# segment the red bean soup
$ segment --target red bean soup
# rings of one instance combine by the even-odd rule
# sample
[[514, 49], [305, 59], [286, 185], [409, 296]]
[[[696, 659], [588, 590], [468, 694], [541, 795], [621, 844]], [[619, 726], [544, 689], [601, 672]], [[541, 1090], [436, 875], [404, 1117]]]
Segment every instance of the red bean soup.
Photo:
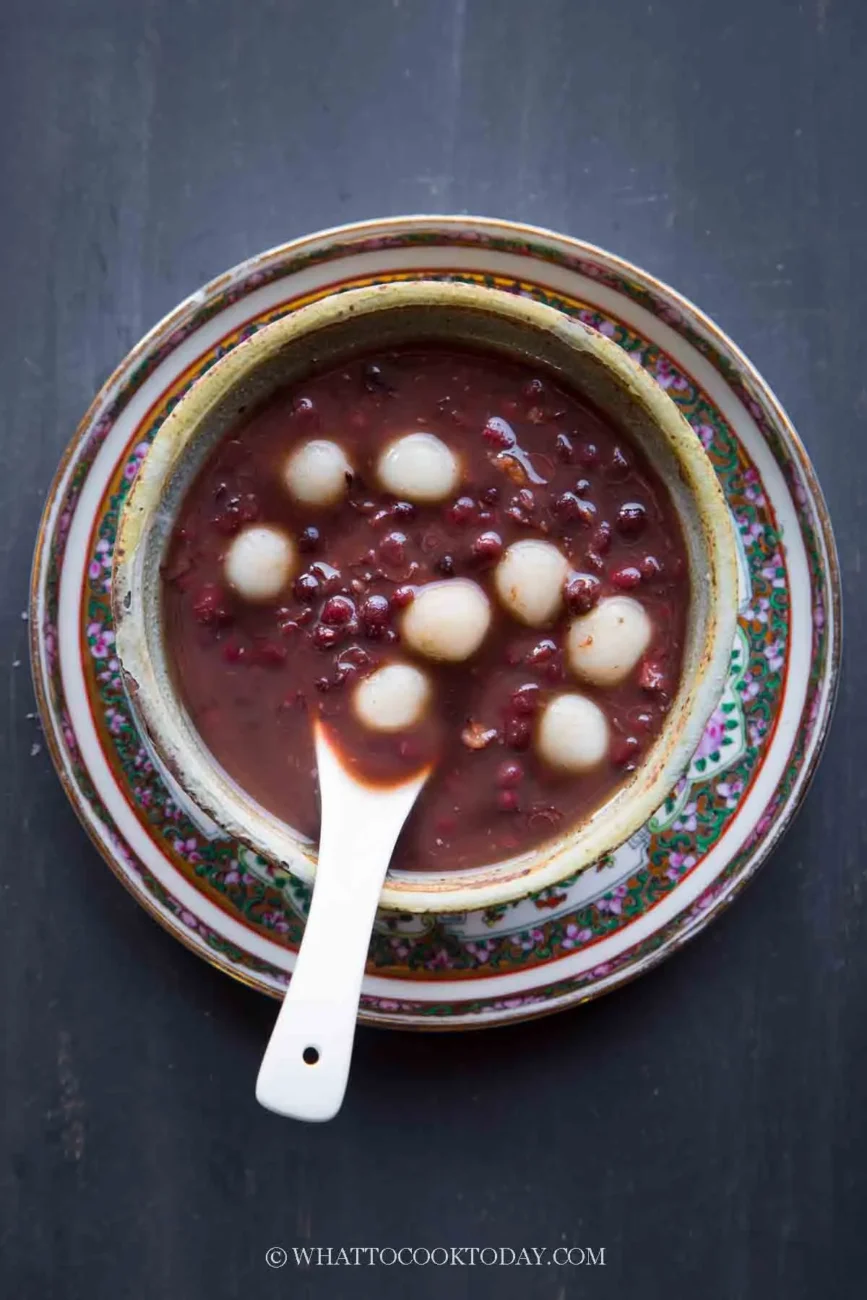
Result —
[[[410, 870], [466, 869], [507, 858], [563, 833], [601, 804], [640, 762], [661, 728], [681, 674], [690, 590], [684, 538], [669, 494], [641, 450], [575, 391], [510, 357], [420, 344], [352, 360], [283, 390], [243, 417], [212, 452], [182, 502], [163, 566], [163, 610], [169, 658], [177, 689], [200, 736], [224, 770], [261, 804], [303, 834], [316, 839], [319, 821], [311, 720], [322, 717], [355, 772], [372, 782], [394, 782], [430, 760], [435, 768], [399, 840], [393, 865]], [[476, 649], [459, 662], [435, 656], [409, 636], [408, 613], [428, 586], [470, 582], [484, 594], [489, 624]], [[395, 661], [423, 671], [428, 688], [422, 713], [409, 725], [383, 731], [362, 721], [357, 694], [365, 679]], [[443, 500], [424, 499], [438, 486], [426, 472], [410, 496], [386, 491], [382, 456], [399, 439], [422, 430], [451, 451], [454, 473]], [[294, 496], [286, 465], [311, 440], [335, 443], [346, 457], [335, 498], [320, 506]], [[239, 539], [264, 526], [281, 542], [282, 585], [277, 595], [239, 585], [230, 557]], [[555, 583], [547, 612], [528, 611], [544, 585], [530, 568], [519, 592], [496, 576], [514, 544], [532, 539], [549, 545]], [[605, 639], [593, 620], [625, 604], [642, 623], [624, 631], [625, 661], [616, 672], [596, 671], [591, 652]], [[584, 724], [550, 710], [564, 695], [591, 702], [590, 752], [562, 764], [549, 751], [562, 742], [566, 751]], [[620, 622], [608, 620], [608, 654], [618, 659]]]

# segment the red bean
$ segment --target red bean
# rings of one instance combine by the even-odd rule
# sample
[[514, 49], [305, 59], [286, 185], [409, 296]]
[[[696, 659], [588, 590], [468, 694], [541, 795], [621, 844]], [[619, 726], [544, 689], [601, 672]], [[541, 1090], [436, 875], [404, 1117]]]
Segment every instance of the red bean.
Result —
[[474, 541], [471, 548], [471, 554], [474, 561], [482, 566], [487, 567], [498, 562], [503, 552], [503, 543], [499, 534], [492, 531], [481, 533]]
[[464, 526], [471, 522], [477, 514], [478, 508], [476, 501], [468, 496], [460, 496], [453, 504], [447, 512], [447, 516], [450, 522], [458, 526]]
[[343, 630], [338, 628], [319, 624], [312, 631], [310, 635], [313, 644], [317, 649], [324, 650], [330, 649], [334, 647], [342, 637]]
[[623, 537], [630, 539], [638, 538], [644, 531], [648, 522], [647, 511], [643, 504], [636, 502], [627, 502], [620, 507], [617, 518], [617, 529]]
[[542, 705], [542, 691], [536, 683], [526, 683], [512, 692], [510, 696], [510, 706], [514, 714], [521, 716], [534, 716]]
[[633, 566], [624, 566], [611, 573], [610, 578], [611, 584], [618, 590], [622, 591], [631, 590], [637, 587], [642, 581], [642, 576], [640, 570]]
[[598, 447], [590, 441], [586, 441], [581, 444], [578, 449], [578, 460], [585, 468], [592, 468], [598, 465], [600, 460], [600, 455]]
[[611, 751], [611, 759], [617, 766], [634, 767], [634, 761], [640, 752], [641, 745], [637, 738], [630, 735], [616, 742]]
[[234, 621], [228, 598], [226, 594], [218, 584], [206, 584], [200, 590], [194, 599], [192, 607], [194, 617], [198, 623], [207, 626], [224, 626]]
[[640, 688], [652, 694], [666, 692], [668, 688], [668, 679], [664, 669], [658, 662], [648, 659], [643, 662], [638, 675], [638, 683]]
[[609, 477], [616, 480], [620, 480], [626, 478], [630, 472], [631, 467], [629, 461], [623, 452], [619, 447], [615, 447], [610, 461], [607, 470]]
[[317, 551], [321, 541], [321, 537], [319, 529], [310, 525], [299, 534], [297, 543], [299, 551], [306, 553]]
[[352, 621], [355, 615], [355, 608], [353, 602], [344, 596], [336, 595], [331, 597], [325, 602], [320, 615], [321, 622], [329, 626], [341, 627], [346, 625]]
[[496, 801], [499, 811], [505, 813], [517, 813], [520, 808], [518, 795], [513, 789], [502, 789], [497, 792]]
[[596, 508], [591, 502], [583, 500], [572, 492], [565, 492], [558, 497], [553, 504], [552, 511], [561, 522], [578, 522], [585, 527], [589, 527], [595, 520], [597, 513]]
[[555, 450], [558, 460], [565, 464], [570, 464], [574, 461], [575, 452], [574, 445], [568, 435], [564, 433], [559, 433], [555, 440]]
[[320, 593], [320, 582], [311, 572], [300, 574], [293, 586], [294, 595], [299, 602], [306, 604], [312, 603]]
[[482, 432], [482, 436], [491, 447], [501, 451], [516, 445], [517, 438], [513, 430], [506, 420], [496, 417], [492, 417], [487, 422]]
[[654, 555], [648, 555], [643, 558], [638, 566], [644, 579], [648, 581], [652, 581], [662, 575], [663, 571], [663, 565]]
[[612, 539], [612, 529], [609, 522], [603, 521], [594, 532], [591, 543], [594, 550], [600, 555], [606, 555], [610, 548]]
[[412, 603], [415, 597], [415, 591], [413, 587], [404, 585], [396, 588], [391, 597], [391, 602], [396, 608], [401, 609]]
[[291, 413], [294, 417], [303, 420], [309, 420], [316, 415], [316, 408], [311, 398], [304, 396], [300, 396], [294, 400]]
[[371, 594], [361, 605], [359, 611], [362, 626], [366, 635], [373, 639], [379, 637], [390, 622], [391, 614], [391, 606], [387, 597], [379, 594]]
[[379, 542], [378, 553], [382, 561], [392, 567], [402, 567], [406, 562], [406, 554], [407, 538], [405, 534], [396, 531], [388, 534]]
[[512, 788], [519, 785], [523, 781], [525, 774], [522, 764], [515, 760], [506, 760], [499, 765], [496, 775], [496, 785], [503, 789]]
[[546, 638], [539, 642], [525, 657], [525, 663], [529, 666], [535, 666], [546, 662], [552, 658], [557, 650], [557, 645], [553, 640]]
[[592, 574], [581, 573], [576, 574], [567, 581], [564, 590], [564, 599], [569, 612], [578, 615], [588, 613], [598, 602], [601, 595], [602, 586], [600, 580]]
[[510, 748], [520, 751], [527, 749], [530, 744], [532, 732], [531, 722], [527, 717], [511, 715], [506, 718], [504, 726], [504, 742]]

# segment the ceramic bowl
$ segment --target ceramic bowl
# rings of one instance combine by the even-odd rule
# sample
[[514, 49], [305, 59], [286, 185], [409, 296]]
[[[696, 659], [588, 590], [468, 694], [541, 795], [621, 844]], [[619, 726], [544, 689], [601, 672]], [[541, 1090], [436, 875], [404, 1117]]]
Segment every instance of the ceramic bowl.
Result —
[[591, 865], [629, 838], [662, 803], [687, 766], [724, 688], [736, 626], [737, 560], [731, 517], [711, 465], [698, 439], [664, 391], [614, 343], [592, 329], [550, 307], [499, 290], [438, 281], [414, 281], [346, 291], [306, 306], [263, 328], [200, 377], [159, 429], [125, 506], [118, 529], [113, 596], [117, 651], [131, 705], [159, 760], [195, 805], [229, 834], [309, 882], [315, 874], [315, 847], [262, 807], [221, 768], [200, 739], [175, 690], [162, 637], [160, 567], [181, 500], [214, 445], [248, 407], [315, 368], [358, 352], [409, 342], [472, 344], [525, 360], [552, 373], [589, 398], [640, 445], [668, 487], [684, 531], [690, 567], [691, 600], [682, 679], [662, 732], [640, 766], [601, 807], [548, 843], [504, 861], [471, 870], [438, 874], [389, 871], [381, 906], [409, 913], [459, 911], [501, 905], [553, 884]]

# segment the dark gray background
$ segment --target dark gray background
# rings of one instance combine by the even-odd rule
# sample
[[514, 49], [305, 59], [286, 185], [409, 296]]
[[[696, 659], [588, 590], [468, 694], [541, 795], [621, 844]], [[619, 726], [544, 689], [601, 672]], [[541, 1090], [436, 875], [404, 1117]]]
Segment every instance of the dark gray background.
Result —
[[[867, 248], [865, 5], [859, 0], [245, 0], [3, 0], [0, 4], [0, 327], [2, 763], [0, 1292], [17, 1300], [307, 1296], [698, 1297], [727, 1300], [864, 1296], [867, 1265], [867, 919], [865, 915], [864, 594]], [[26, 660], [28, 568], [40, 507], [58, 457], [94, 391], [144, 329], [204, 280], [261, 248], [343, 220], [414, 211], [480, 212], [541, 223], [593, 240], [645, 266], [699, 302], [739, 341], [780, 394], [813, 454], [835, 521], [847, 591], [849, 661], [825, 763], [793, 831], [733, 911], [658, 972], [597, 1004], [524, 1028], [443, 1039], [361, 1031], [349, 1099], [336, 1123], [317, 1129], [281, 1122], [256, 1108], [252, 1084], [275, 1007], [212, 971], [164, 934], [123, 892], [83, 835], [38, 740]], [[605, 1246], [606, 1268], [268, 1271], [263, 1256], [269, 1245], [558, 1245]]]

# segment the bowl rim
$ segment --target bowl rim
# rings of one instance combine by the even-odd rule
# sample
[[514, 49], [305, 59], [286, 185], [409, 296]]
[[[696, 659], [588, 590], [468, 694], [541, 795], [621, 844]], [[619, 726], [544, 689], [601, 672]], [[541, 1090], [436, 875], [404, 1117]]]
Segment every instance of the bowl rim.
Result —
[[706, 451], [671, 399], [641, 367], [603, 334], [549, 306], [490, 287], [419, 279], [334, 292], [267, 325], [220, 360], [183, 397], [159, 429], [120, 515], [115, 551], [112, 593], [117, 652], [127, 693], [137, 721], [169, 773], [206, 816], [266, 859], [278, 861], [308, 884], [316, 876], [313, 848], [234, 784], [182, 719], [183, 710], [167, 709], [136, 596], [141, 568], [166, 485], [210, 412], [247, 377], [284, 347], [332, 325], [380, 311], [425, 304], [504, 315], [528, 328], [554, 334], [574, 351], [590, 353], [660, 431], [695, 502], [709, 566], [708, 619], [694, 682], [678, 708], [673, 708], [649, 756], [618, 794], [607, 800], [587, 823], [513, 859], [462, 872], [388, 874], [380, 906], [397, 912], [430, 913], [472, 910], [513, 902], [583, 870], [630, 838], [662, 803], [688, 764], [724, 688], [736, 626], [738, 585], [736, 547], [730, 513]]

